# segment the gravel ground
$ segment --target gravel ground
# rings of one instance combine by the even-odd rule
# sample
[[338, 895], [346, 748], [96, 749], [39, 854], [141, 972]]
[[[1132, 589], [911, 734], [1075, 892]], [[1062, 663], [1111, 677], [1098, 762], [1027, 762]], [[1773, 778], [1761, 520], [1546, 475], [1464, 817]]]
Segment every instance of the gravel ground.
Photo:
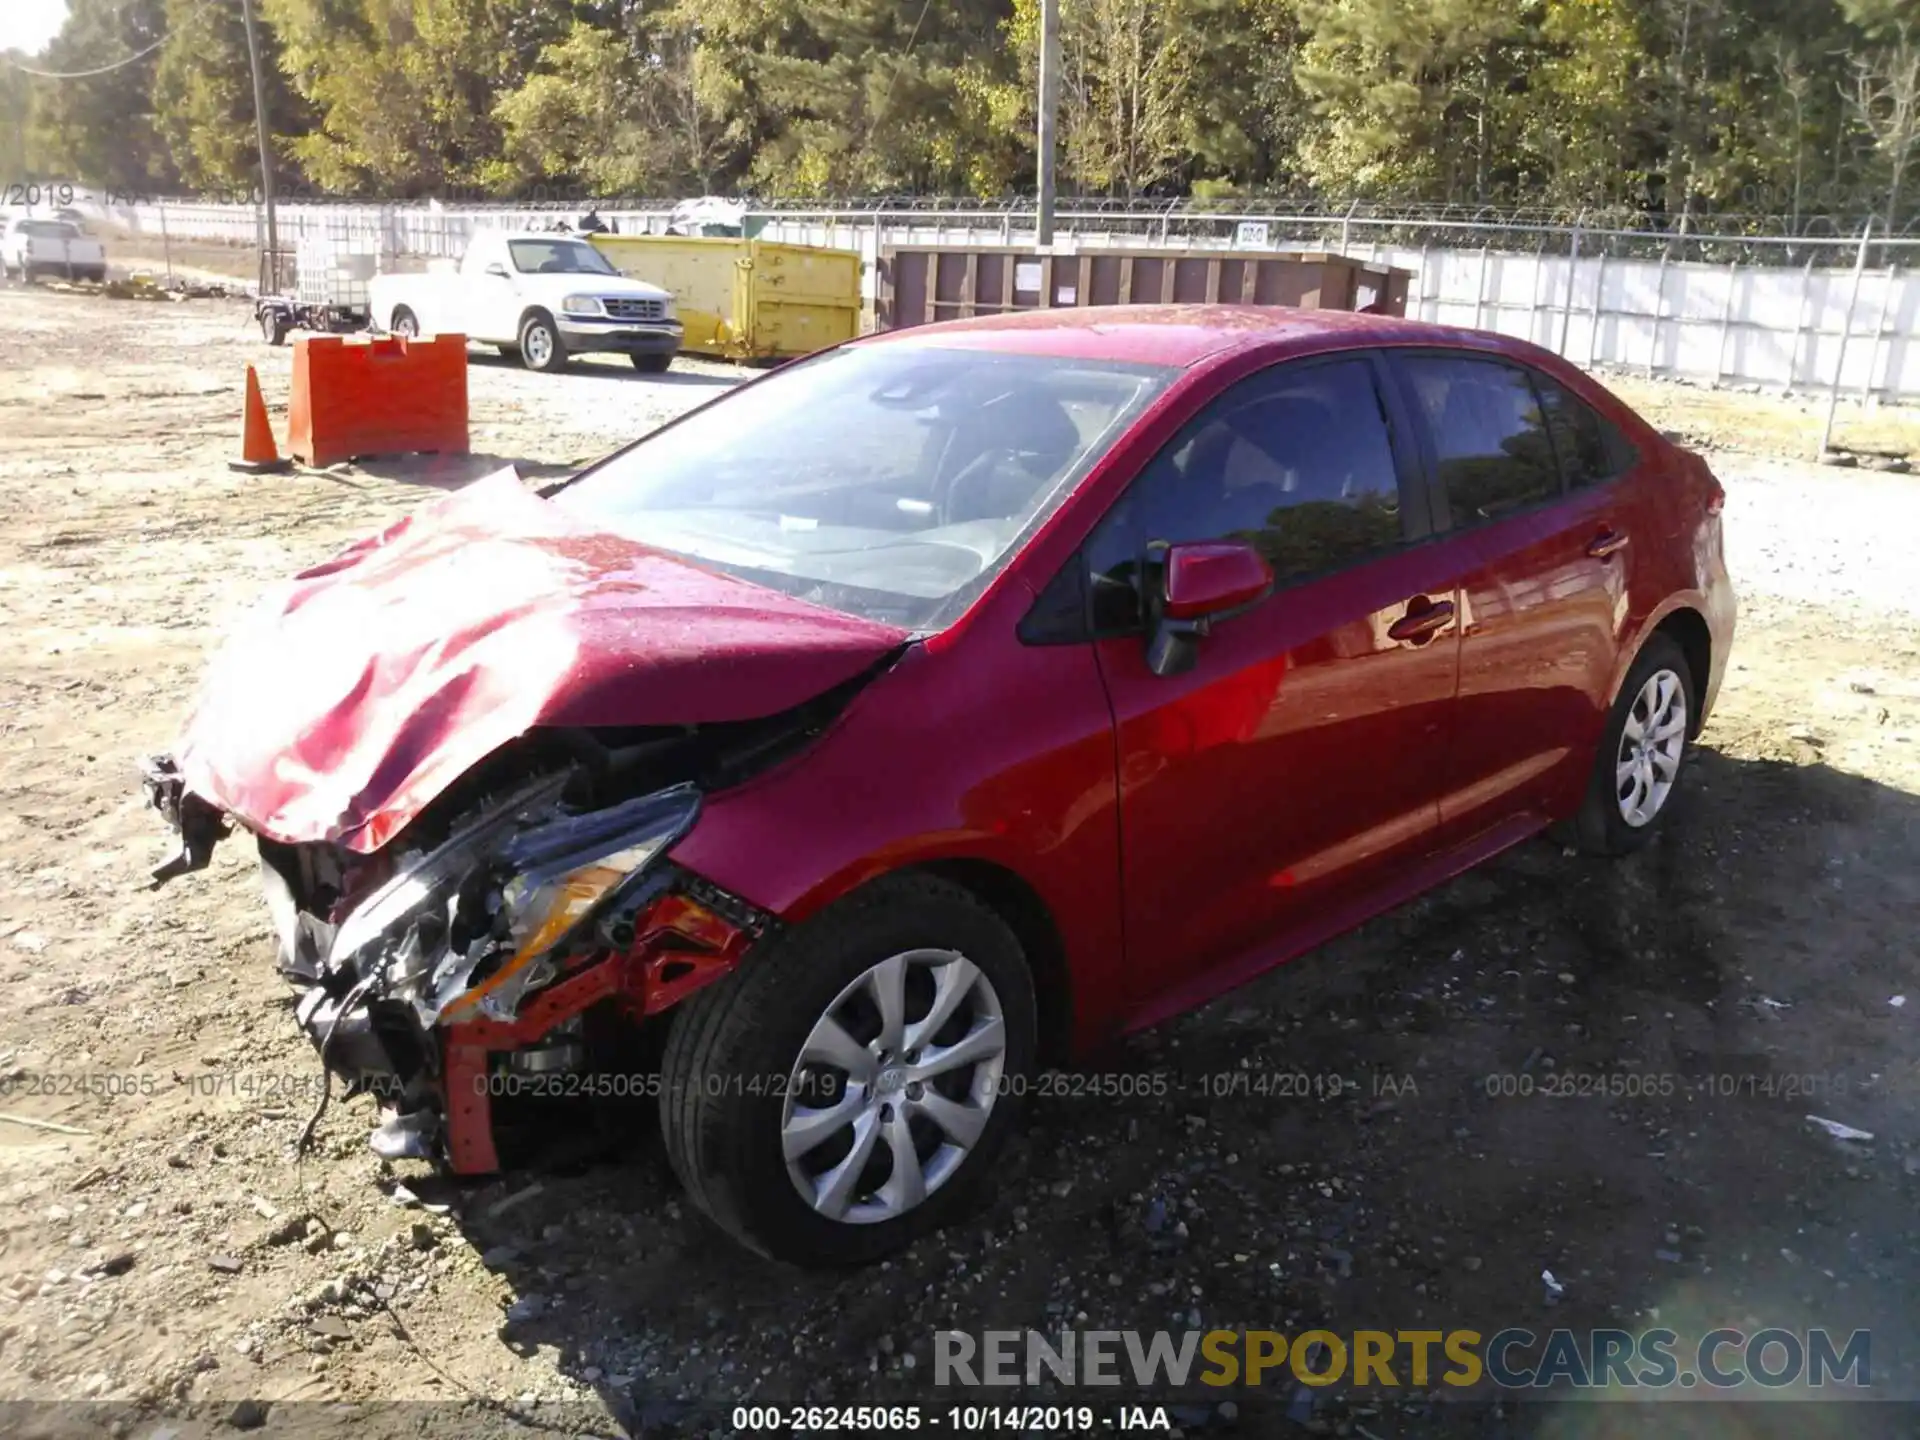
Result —
[[[751, 1401], [950, 1402], [930, 1381], [936, 1329], [1434, 1329], [1622, 1325], [1872, 1328], [1875, 1385], [1915, 1397], [1920, 993], [1912, 922], [1920, 892], [1920, 655], [1906, 554], [1920, 528], [1920, 482], [1718, 454], [1743, 619], [1734, 666], [1672, 830], [1640, 857], [1605, 866], [1532, 844], [1123, 1049], [1101, 1070], [1154, 1081], [1117, 1100], [1066, 1092], [1042, 1100], [983, 1214], [873, 1271], [822, 1277], [765, 1267], [719, 1239], [682, 1205], [644, 1115], [607, 1151], [465, 1186], [367, 1153], [368, 1102], [334, 1104], [304, 1160], [290, 1148], [314, 1100], [315, 1065], [270, 971], [268, 924], [240, 846], [157, 900], [140, 883], [164, 847], [134, 790], [135, 757], [169, 744], [207, 650], [260, 587], [450, 486], [511, 460], [536, 473], [600, 452], [733, 381], [733, 370], [686, 363], [661, 380], [598, 363], [552, 378], [477, 359], [472, 372], [476, 456], [254, 479], [231, 474], [244, 362], [283, 400], [288, 352], [263, 348], [241, 306], [143, 304], [0, 290], [0, 1091], [0, 1402], [0, 1428], [26, 1433], [70, 1419], [137, 1437], [196, 1422], [320, 1433], [733, 1433], [733, 1406]], [[1564, 1436], [1913, 1433], [1901, 1406], [1777, 1407], [1772, 1420], [1718, 1407], [1495, 1406], [1437, 1392], [1336, 1387], [1165, 1394], [1169, 1433]], [[1670, 1076], [1662, 1096], [1548, 1098], [1544, 1080]], [[1811, 1111], [1878, 1137], [1841, 1143], [1806, 1121]], [[1004, 1401], [1076, 1398], [1040, 1385]], [[1525, 1075], [1526, 1098], [1489, 1093]]]

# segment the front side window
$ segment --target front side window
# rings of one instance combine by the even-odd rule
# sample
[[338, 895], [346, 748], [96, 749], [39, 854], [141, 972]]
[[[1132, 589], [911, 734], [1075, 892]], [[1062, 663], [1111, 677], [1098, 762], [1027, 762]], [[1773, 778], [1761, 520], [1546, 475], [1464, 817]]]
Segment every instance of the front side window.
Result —
[[1499, 362], [1447, 356], [1411, 356], [1399, 361], [1434, 444], [1440, 481], [1456, 526], [1490, 522], [1561, 495], [1561, 480], [1554, 446], [1535, 390], [1524, 372]]
[[1193, 420], [1147, 467], [1097, 531], [1088, 548], [1095, 629], [1105, 633], [1138, 625], [1137, 577], [1146, 546], [1155, 543], [1244, 540], [1259, 548], [1281, 586], [1343, 568], [1398, 547], [1406, 536], [1394, 451], [1370, 361], [1354, 359], [1328, 363], [1284, 366], [1237, 383]]
[[655, 433], [561, 491], [556, 503], [614, 532], [809, 600], [917, 630], [946, 624], [1007, 562], [1121, 432], [1179, 373], [1157, 366], [956, 349], [907, 340], [835, 350], [790, 366]]
[[507, 243], [514, 268], [522, 274], [589, 274], [613, 276], [620, 272], [596, 249], [585, 242], [566, 240], [517, 240]]

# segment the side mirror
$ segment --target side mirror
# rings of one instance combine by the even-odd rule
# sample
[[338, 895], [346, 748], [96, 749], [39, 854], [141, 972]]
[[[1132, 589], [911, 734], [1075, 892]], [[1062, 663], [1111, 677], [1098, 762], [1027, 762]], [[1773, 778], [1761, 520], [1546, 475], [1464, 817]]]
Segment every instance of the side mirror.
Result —
[[1261, 603], [1271, 592], [1275, 581], [1268, 563], [1253, 545], [1238, 540], [1181, 544], [1159, 547], [1157, 558], [1162, 590], [1152, 626], [1147, 658], [1149, 670], [1166, 678], [1191, 671], [1198, 658], [1198, 643], [1216, 623], [1242, 613]]
[[486, 274], [504, 279], [511, 279], [510, 273], [502, 262], [495, 261], [488, 264], [485, 269]]

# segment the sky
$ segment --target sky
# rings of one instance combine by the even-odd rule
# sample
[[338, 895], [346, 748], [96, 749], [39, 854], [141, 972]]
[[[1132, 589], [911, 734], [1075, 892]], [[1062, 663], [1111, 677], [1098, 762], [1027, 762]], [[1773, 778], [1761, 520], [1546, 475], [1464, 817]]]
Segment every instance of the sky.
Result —
[[58, 31], [67, 13], [67, 0], [0, 0], [0, 51], [17, 48], [29, 54], [38, 54]]

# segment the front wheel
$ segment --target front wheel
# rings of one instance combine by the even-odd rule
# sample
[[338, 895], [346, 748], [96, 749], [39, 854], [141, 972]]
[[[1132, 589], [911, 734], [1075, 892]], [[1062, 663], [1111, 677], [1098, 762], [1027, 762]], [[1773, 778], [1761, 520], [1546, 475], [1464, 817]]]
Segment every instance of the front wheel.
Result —
[[568, 358], [556, 325], [552, 318], [543, 311], [535, 311], [523, 320], [519, 336], [518, 347], [523, 365], [530, 370], [549, 373], [564, 369]]
[[290, 329], [290, 320], [283, 311], [269, 309], [261, 311], [259, 319], [263, 337], [270, 346], [284, 346]]
[[931, 876], [899, 876], [877, 882], [773, 941], [735, 973], [694, 996], [675, 1020], [662, 1065], [661, 1122], [670, 1161], [693, 1201], [734, 1238], [768, 1257], [805, 1265], [848, 1265], [876, 1260], [961, 1215], [972, 1205], [1012, 1130], [1035, 1062], [1037, 1027], [1032, 979], [1018, 940], [1000, 918], [967, 891]]
[[420, 332], [420, 325], [414, 313], [407, 306], [399, 306], [393, 311], [390, 328], [393, 334], [409, 339], [415, 338]]
[[1587, 853], [1617, 856], [1632, 852], [1647, 842], [1670, 811], [1678, 790], [1697, 706], [1696, 682], [1682, 648], [1668, 635], [1656, 634], [1647, 641], [1627, 676], [1605, 727], [1583, 806], [1573, 825], [1574, 838]]

